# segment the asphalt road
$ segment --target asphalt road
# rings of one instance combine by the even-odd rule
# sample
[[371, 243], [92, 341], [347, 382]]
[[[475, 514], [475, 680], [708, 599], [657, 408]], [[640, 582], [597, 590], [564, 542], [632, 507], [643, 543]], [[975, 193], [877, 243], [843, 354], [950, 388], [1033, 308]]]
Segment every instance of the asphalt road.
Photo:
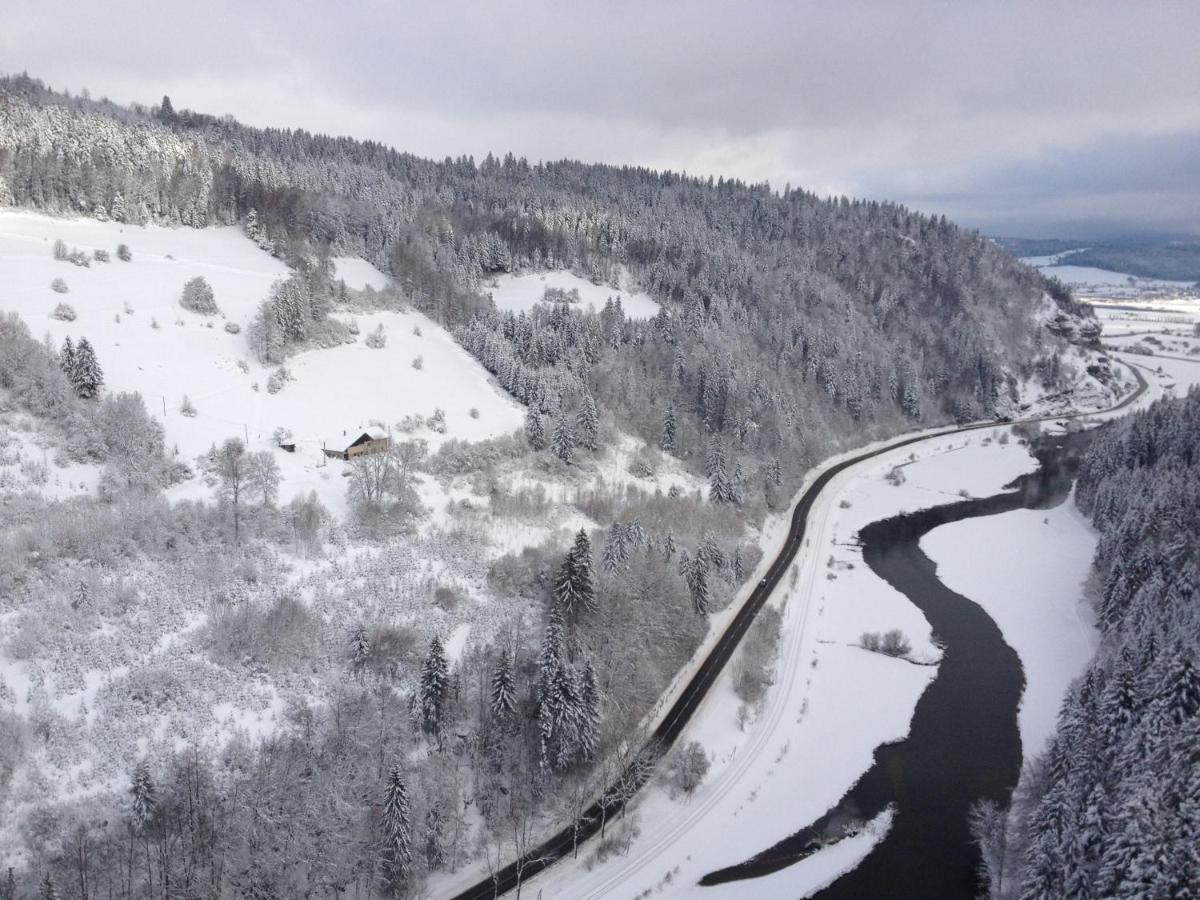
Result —
[[[573, 853], [577, 844], [600, 832], [603, 825], [614, 817], [649, 779], [658, 760], [669, 751], [732, 656], [742, 638], [791, 565], [804, 541], [808, 516], [819, 494], [837, 474], [876, 456], [937, 437], [995, 427], [1006, 423], [991, 421], [906, 439], [873, 451], [861, 453], [826, 470], [806, 490], [793, 511], [789, 533], [773, 564], [731, 621], [631, 765], [601, 797], [583, 812], [578, 827], [567, 826], [509, 865], [455, 896], [455, 900], [488, 900], [512, 891], [557, 861]], [[1117, 412], [1135, 402], [1149, 386], [1139, 371], [1130, 367], [1138, 381], [1138, 389], [1104, 413]], [[1063, 421], [1097, 413], [1081, 413], [1019, 419], [1011, 424]]]

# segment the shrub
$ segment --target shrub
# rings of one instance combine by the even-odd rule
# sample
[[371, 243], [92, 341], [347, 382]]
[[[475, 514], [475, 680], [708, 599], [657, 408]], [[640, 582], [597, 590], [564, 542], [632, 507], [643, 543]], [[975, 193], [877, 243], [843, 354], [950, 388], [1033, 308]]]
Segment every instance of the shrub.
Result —
[[119, 260], [126, 262], [131, 261], [132, 256], [129, 248], [126, 244], [122, 243], [117, 246], [116, 254]]
[[197, 411], [189, 397], [185, 394], [183, 397], [179, 410], [180, 414], [189, 417], [194, 417], [197, 415]]
[[71, 305], [66, 303], [58, 303], [52, 314], [52, 318], [63, 321], [74, 321], [77, 317], [75, 311]]
[[93, 255], [94, 259], [98, 262], [106, 263], [110, 262], [110, 255], [107, 250], [96, 249]]
[[64, 294], [69, 292], [68, 284], [61, 277], [53, 279], [50, 286], [52, 290], [58, 293]]
[[268, 379], [267, 386], [268, 393], [273, 394], [278, 393], [289, 381], [293, 380], [293, 376], [285, 366], [280, 366], [272, 372]]
[[860, 644], [864, 649], [894, 657], [903, 657], [908, 656], [912, 649], [909, 641], [900, 629], [893, 629], [881, 635], [879, 633], [865, 632], [861, 635]]
[[211, 287], [203, 277], [196, 277], [185, 283], [180, 300], [180, 305], [187, 310], [203, 315], [214, 315], [219, 312]]
[[416, 370], [422, 370], [424, 365], [423, 356], [419, 355], [413, 359], [411, 365]]
[[224, 326], [225, 332], [232, 335], [240, 334], [241, 329], [239, 324], [231, 321], [227, 321]]
[[366, 346], [372, 349], [383, 349], [386, 345], [386, 336], [381, 323], [377, 328], [370, 333], [365, 340]]
[[689, 796], [702, 782], [710, 767], [710, 762], [701, 744], [694, 740], [677, 750], [673, 756], [669, 774], [671, 785]]
[[478, 409], [474, 407], [469, 409], [468, 414], [471, 418], [476, 420], [480, 418], [480, 414]]

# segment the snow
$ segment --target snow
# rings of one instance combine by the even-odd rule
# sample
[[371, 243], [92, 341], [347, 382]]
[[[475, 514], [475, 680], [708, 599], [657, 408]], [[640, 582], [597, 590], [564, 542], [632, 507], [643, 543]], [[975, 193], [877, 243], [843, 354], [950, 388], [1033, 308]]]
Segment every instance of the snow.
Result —
[[[247, 239], [238, 228], [181, 229], [64, 219], [5, 209], [0, 216], [0, 310], [18, 312], [37, 336], [47, 332], [54, 342], [86, 336], [95, 348], [109, 391], [138, 391], [164, 427], [167, 445], [189, 461], [228, 437], [243, 437], [251, 450], [273, 448], [272, 433], [282, 425], [296, 437], [297, 453], [276, 452], [282, 475], [281, 501], [313, 489], [335, 514], [345, 513], [343, 463], [325, 461], [320, 446], [333, 435], [392, 428], [395, 438], [425, 438], [433, 449], [450, 437], [473, 441], [509, 433], [523, 424], [523, 408], [497, 388], [484, 369], [442, 328], [417, 311], [380, 312], [356, 316], [361, 336], [383, 325], [387, 341], [383, 349], [370, 349], [362, 342], [303, 352], [286, 361], [294, 379], [275, 395], [265, 390], [270, 370], [255, 361], [246, 344], [246, 327], [275, 280], [288, 276], [288, 268]], [[201, 275], [211, 283], [222, 316], [206, 317], [182, 309], [177, 302], [184, 281]], [[113, 252], [113, 261], [84, 268], [51, 258], [52, 245], [57, 238], [88, 252], [98, 248]], [[405, 435], [396, 425], [408, 416], [429, 417], [438, 407], [446, 411], [446, 434], [421, 428]], [[384, 277], [362, 260], [340, 259], [339, 271], [364, 284]], [[71, 323], [49, 318], [55, 304], [65, 300], [75, 308], [78, 318]], [[172, 497], [206, 496], [209, 490], [197, 479], [172, 491]], [[126, 242], [134, 255], [129, 264], [115, 259], [115, 247]], [[48, 287], [56, 276], [66, 279], [71, 292], [61, 296]], [[198, 413], [192, 418], [178, 412], [186, 394]], [[226, 321], [242, 326], [236, 336], [223, 330]], [[411, 364], [419, 355], [424, 361], [419, 371]]]
[[[861, 526], [898, 512], [958, 501], [962, 490], [976, 496], [989, 495], [1037, 464], [1014, 439], [1002, 444], [996, 439], [1010, 429], [1002, 426], [966, 435], [936, 436], [921, 444], [892, 451], [837, 475], [819, 497], [811, 514], [808, 537], [792, 571], [770, 602], [785, 605], [776, 682], [756, 719], [741, 732], [736, 717], [740, 701], [732, 690], [731, 668], [726, 670], [679, 741], [700, 740], [713, 762], [707, 779], [690, 800], [673, 799], [661, 783], [649, 788], [635, 804], [642, 828], [628, 855], [587, 870], [587, 859], [559, 862], [538, 885], [544, 897], [636, 896], [659, 885], [670, 871], [672, 894], [688, 894], [705, 873], [743, 860], [820, 816], [870, 766], [876, 745], [906, 736], [917, 701], [937, 669], [875, 654], [855, 646], [862, 632], [902, 628], [913, 643], [915, 659], [937, 659], [928, 624], [917, 608], [866, 568], [850, 539]], [[863, 857], [870, 845], [838, 844], [765, 880], [727, 886], [731, 896], [798, 896], [817, 889]], [[773, 556], [784, 517], [776, 517], [764, 530], [765, 562]], [[903, 469], [905, 481], [896, 487], [884, 480], [896, 465]], [[726, 620], [714, 615], [712, 633], [718, 633]]]
[[1072, 681], [1083, 672], [1100, 642], [1089, 605], [1083, 600], [1083, 586], [1090, 572], [1097, 537], [1082, 514], [1071, 499], [1050, 511], [1017, 509], [1007, 513], [957, 522], [934, 529], [921, 540], [921, 549], [936, 563], [940, 580], [950, 589], [978, 603], [996, 623], [1021, 660], [1027, 680], [1018, 718], [1025, 759], [1041, 751], [1053, 731], [1061, 701]]
[[626, 317], [633, 319], [650, 319], [658, 313], [659, 305], [646, 294], [628, 288], [625, 284], [627, 276], [623, 274], [622, 289], [603, 284], [598, 285], [566, 270], [550, 270], [550, 271], [498, 276], [492, 285], [486, 287], [499, 310], [517, 312], [528, 311], [543, 302], [543, 296], [546, 288], [557, 288], [565, 291], [578, 290], [580, 297], [580, 307], [600, 313], [609, 298], [620, 298]]
[[387, 286], [389, 279], [372, 264], [358, 257], [333, 257], [332, 261], [334, 268], [334, 277], [345, 282], [347, 287], [354, 290], [362, 290], [369, 287], [377, 291]]

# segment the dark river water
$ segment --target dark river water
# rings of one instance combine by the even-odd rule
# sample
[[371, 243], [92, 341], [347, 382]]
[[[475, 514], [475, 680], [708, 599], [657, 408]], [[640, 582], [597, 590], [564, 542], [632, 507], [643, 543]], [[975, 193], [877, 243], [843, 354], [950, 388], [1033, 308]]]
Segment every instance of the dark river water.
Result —
[[1082, 454], [1091, 439], [1091, 431], [1042, 439], [1033, 449], [1041, 464], [1037, 471], [1018, 479], [1005, 494], [969, 500], [876, 522], [861, 531], [865, 564], [922, 610], [945, 653], [936, 676], [918, 701], [908, 737], [876, 748], [873, 765], [833, 808], [813, 823], [796, 823], [800, 830], [744, 862], [706, 875], [702, 885], [756, 878], [785, 868], [816, 851], [850, 822], [868, 821], [891, 804], [895, 809], [891, 830], [859, 866], [814, 896], [823, 900], [875, 898], [977, 898], [978, 852], [970, 837], [967, 821], [970, 805], [985, 797], [1006, 803], [1017, 781], [1023, 758], [1016, 713], [1025, 682], [1021, 663], [994, 623], [977, 604], [943, 586], [932, 562], [919, 548], [919, 538], [940, 525], [1025, 508], [1051, 508], [1067, 498]]

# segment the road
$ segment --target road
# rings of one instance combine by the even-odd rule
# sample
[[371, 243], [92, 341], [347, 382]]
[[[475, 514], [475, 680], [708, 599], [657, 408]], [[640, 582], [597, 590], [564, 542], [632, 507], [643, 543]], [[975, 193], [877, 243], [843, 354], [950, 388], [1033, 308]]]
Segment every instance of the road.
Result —
[[[806, 489], [793, 510], [788, 535], [771, 566], [728, 625], [631, 764], [594, 804], [584, 811], [578, 828], [567, 826], [509, 865], [456, 895], [456, 900], [485, 900], [512, 891], [560, 859], [572, 855], [577, 844], [598, 833], [606, 822], [616, 816], [652, 775], [655, 763], [667, 753], [698, 709], [756, 617], [793, 562], [806, 537], [809, 515], [820, 494], [839, 473], [885, 453], [934, 438], [995, 427], [1000, 423], [992, 421], [946, 429], [902, 439], [842, 461], [823, 471]], [[1138, 388], [1114, 407], [1095, 413], [1043, 416], [1019, 420], [1012, 424], [1030, 424], [1117, 413], [1138, 400], [1149, 386], [1140, 372], [1130, 367], [1138, 382]]]

